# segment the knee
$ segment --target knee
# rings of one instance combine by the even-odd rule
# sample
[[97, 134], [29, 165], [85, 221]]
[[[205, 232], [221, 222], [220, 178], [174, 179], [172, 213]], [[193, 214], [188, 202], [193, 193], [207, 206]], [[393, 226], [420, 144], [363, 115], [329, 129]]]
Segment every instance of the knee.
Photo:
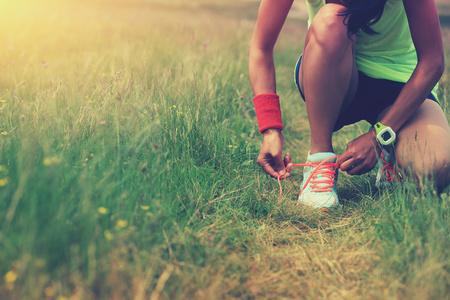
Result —
[[429, 152], [426, 154], [420, 151], [416, 151], [414, 155], [407, 155], [408, 159], [403, 156], [401, 167], [407, 173], [409, 173], [417, 178], [419, 182], [425, 180], [432, 181], [440, 191], [450, 184], [450, 153], [446, 147], [443, 147]]
[[347, 33], [347, 27], [344, 23], [344, 17], [338, 14], [345, 8], [341, 5], [335, 4], [325, 4], [319, 11], [312, 22], [309, 30], [311, 35], [318, 44], [323, 47], [335, 49], [344, 46], [348, 46], [348, 44], [352, 42]]

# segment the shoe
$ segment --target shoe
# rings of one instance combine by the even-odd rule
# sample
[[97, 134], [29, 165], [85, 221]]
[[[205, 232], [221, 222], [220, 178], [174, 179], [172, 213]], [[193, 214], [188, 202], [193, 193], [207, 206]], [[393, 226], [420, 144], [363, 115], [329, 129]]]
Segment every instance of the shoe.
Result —
[[384, 188], [393, 187], [394, 185], [402, 182], [402, 178], [401, 174], [396, 172], [392, 163], [391, 162], [391, 156], [387, 150], [383, 149], [380, 157], [378, 162], [380, 166], [377, 173], [375, 185], [379, 188]]
[[320, 209], [325, 211], [331, 208], [337, 208], [339, 205], [338, 197], [336, 191], [335, 185], [337, 180], [336, 162], [338, 157], [334, 153], [328, 152], [320, 153], [309, 155], [308, 153], [307, 162], [301, 166], [304, 166], [303, 180], [300, 193], [299, 192], [298, 204]]

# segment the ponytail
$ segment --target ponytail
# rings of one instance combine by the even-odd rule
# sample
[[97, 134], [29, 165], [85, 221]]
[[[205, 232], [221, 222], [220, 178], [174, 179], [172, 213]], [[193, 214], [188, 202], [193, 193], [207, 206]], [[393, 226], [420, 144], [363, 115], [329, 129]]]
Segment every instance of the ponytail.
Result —
[[383, 13], [384, 7], [387, 0], [343, 0], [342, 2], [345, 8], [339, 15], [344, 17], [344, 24], [347, 26], [349, 35], [356, 34], [360, 29], [364, 32], [371, 35], [378, 34], [377, 32], [373, 30], [370, 26], [374, 24], [379, 21]]

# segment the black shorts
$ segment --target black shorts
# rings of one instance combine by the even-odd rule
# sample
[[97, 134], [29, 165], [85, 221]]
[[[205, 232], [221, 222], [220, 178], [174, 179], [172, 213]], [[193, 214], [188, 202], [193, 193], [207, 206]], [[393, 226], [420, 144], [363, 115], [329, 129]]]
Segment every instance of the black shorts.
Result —
[[[358, 70], [359, 80], [358, 87], [355, 97], [350, 105], [345, 111], [341, 112], [333, 130], [336, 131], [347, 125], [353, 124], [364, 119], [372, 125], [374, 125], [379, 114], [386, 108], [393, 104], [397, 98], [405, 83], [381, 79], [375, 79], [370, 77]], [[302, 56], [301, 55], [295, 68], [295, 81], [302, 98], [306, 101], [303, 93], [300, 88], [299, 83], [298, 73], [300, 66]], [[434, 95], [428, 94], [427, 98], [438, 102]]]

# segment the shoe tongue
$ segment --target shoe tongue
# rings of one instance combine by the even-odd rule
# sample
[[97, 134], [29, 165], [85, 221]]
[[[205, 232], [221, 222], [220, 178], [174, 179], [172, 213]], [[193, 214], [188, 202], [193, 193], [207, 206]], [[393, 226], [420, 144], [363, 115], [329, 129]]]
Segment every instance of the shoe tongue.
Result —
[[[323, 153], [318, 153], [310, 155], [311, 154], [308, 154], [307, 161], [312, 162], [321, 162], [331, 157], [336, 156], [336, 154], [331, 152], [321, 152]], [[333, 163], [337, 161], [337, 158], [332, 158], [334, 159], [327, 160], [327, 162], [331, 162]]]

